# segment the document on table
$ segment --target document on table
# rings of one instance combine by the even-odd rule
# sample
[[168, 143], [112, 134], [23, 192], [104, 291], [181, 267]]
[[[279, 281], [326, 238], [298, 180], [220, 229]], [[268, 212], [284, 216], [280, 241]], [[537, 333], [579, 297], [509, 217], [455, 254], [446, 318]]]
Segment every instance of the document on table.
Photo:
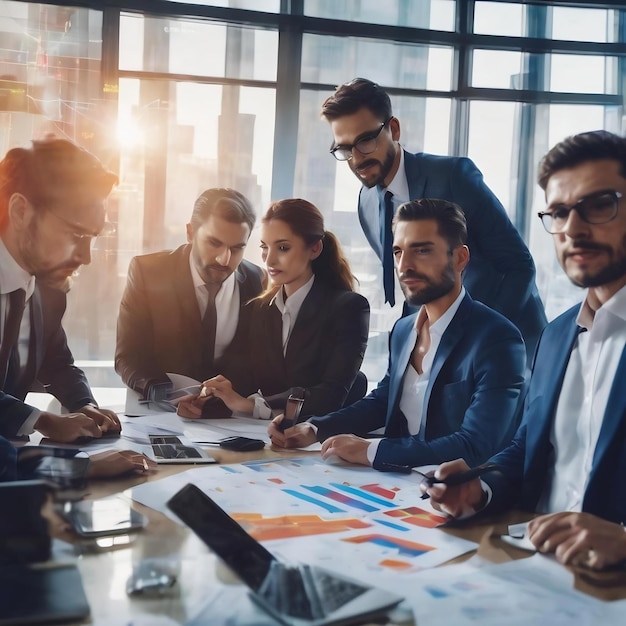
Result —
[[537, 624], [555, 626], [610, 624], [624, 623], [626, 612], [626, 601], [604, 602], [574, 589], [573, 575], [550, 555], [536, 554], [532, 557], [473, 569], [467, 564], [453, 565], [417, 574], [414, 579], [414, 593], [411, 600], [417, 623], [432, 626], [464, 625], [497, 626], [525, 626]]

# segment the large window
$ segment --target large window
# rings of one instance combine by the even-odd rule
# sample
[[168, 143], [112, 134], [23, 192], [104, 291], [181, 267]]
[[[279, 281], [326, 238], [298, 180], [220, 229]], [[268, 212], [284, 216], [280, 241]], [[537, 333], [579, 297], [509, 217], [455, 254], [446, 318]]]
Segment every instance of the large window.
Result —
[[[362, 291], [372, 305], [371, 334], [364, 368], [372, 384], [385, 372], [388, 331], [401, 312], [383, 304], [381, 268], [360, 230], [356, 213], [359, 184], [348, 168], [328, 155], [332, 133], [319, 116], [320, 105], [337, 84], [361, 75], [388, 87], [401, 128], [401, 143], [409, 150], [471, 157], [529, 245], [537, 265], [537, 280], [550, 319], [581, 297], [556, 265], [551, 240], [535, 218], [544, 201], [535, 181], [536, 164], [549, 147], [571, 133], [600, 128], [622, 133], [625, 50], [625, 11], [612, 2], [579, 3], [464, 0], [341, 0], [234, 0], [184, 2], [185, 17], [177, 15], [180, 2], [161, 0], [103, 1], [94, 9], [30, 2], [0, 1], [0, 151], [53, 132], [89, 148], [120, 175], [121, 183], [109, 202], [109, 216], [117, 225], [116, 234], [102, 240], [70, 295], [65, 325], [75, 357], [86, 366], [92, 384], [120, 385], [112, 369], [117, 311], [131, 256], [181, 245], [194, 198], [207, 186], [231, 186], [250, 196], [260, 216], [273, 198], [303, 196], [316, 204], [342, 242]], [[258, 236], [255, 232], [245, 255], [259, 263]]]

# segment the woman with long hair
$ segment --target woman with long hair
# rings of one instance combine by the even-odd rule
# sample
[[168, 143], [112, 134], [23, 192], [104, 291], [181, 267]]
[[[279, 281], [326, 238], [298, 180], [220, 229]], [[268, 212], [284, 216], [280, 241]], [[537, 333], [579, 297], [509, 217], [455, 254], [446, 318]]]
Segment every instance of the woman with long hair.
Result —
[[247, 304], [235, 344], [233, 365], [225, 369], [231, 376], [220, 375], [204, 382], [203, 389], [207, 396], [221, 399], [232, 412], [253, 415], [257, 391], [273, 409], [284, 409], [288, 397], [294, 393], [304, 398], [300, 417], [326, 414], [343, 406], [359, 371], [367, 344], [369, 325], [369, 304], [365, 298], [354, 291], [354, 278], [336, 237], [324, 229], [323, 216], [314, 205], [304, 199], [284, 199], [271, 204], [262, 221], [261, 236], [262, 257], [271, 283], [265, 292]]

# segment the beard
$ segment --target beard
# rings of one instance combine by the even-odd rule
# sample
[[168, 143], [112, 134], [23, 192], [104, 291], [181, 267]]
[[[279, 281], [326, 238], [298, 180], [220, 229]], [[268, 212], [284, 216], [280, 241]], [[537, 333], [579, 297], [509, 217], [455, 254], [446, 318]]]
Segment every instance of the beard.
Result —
[[607, 265], [593, 273], [584, 273], [580, 278], [574, 278], [568, 274], [569, 281], [578, 287], [587, 288], [593, 288], [608, 284], [623, 278], [626, 274], [626, 235], [622, 241], [622, 246], [620, 251], [616, 251], [611, 247], [593, 242], [579, 241], [574, 241], [574, 248], [605, 251], [609, 256], [609, 261]]
[[380, 169], [380, 174], [374, 179], [367, 182], [352, 165], [352, 161], [349, 161], [352, 171], [359, 180], [365, 187], [370, 188], [379, 185], [382, 187], [386, 178], [392, 170], [396, 154], [395, 146], [393, 144], [387, 152], [383, 161], [382, 162], [376, 159], [370, 159], [363, 162], [358, 166], [361, 168], [371, 165], [378, 165]]
[[[401, 286], [403, 292], [408, 303], [414, 306], [421, 306], [429, 303], [448, 294], [452, 290], [456, 283], [456, 276], [451, 259], [440, 275], [439, 280], [434, 280], [422, 274], [408, 270], [400, 276]], [[420, 279], [426, 283], [426, 286], [415, 292], [410, 290], [401, 280], [406, 277], [411, 278]]]
[[35, 220], [27, 229], [20, 243], [20, 254], [30, 273], [41, 283], [65, 293], [69, 292], [73, 284], [73, 280], [77, 275], [79, 267], [74, 263], [67, 262], [51, 266], [47, 265], [46, 260], [40, 252], [41, 248], [39, 241], [37, 223]]

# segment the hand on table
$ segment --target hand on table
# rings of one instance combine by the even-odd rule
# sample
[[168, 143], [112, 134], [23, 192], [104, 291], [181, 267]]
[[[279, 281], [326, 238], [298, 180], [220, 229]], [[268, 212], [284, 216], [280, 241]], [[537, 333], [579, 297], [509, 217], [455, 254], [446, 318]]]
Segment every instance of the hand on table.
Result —
[[558, 561], [566, 565], [582, 565], [594, 569], [602, 569], [626, 560], [626, 530], [619, 524], [607, 521], [589, 513], [571, 512], [562, 512], [537, 517], [528, 523], [527, 536], [540, 552], [554, 553]]
[[90, 456], [90, 463], [87, 474], [88, 478], [110, 478], [125, 475], [132, 473], [144, 474], [156, 469], [157, 465], [153, 460], [142, 454], [131, 450], [111, 450], [98, 453]]
[[323, 442], [321, 451], [322, 457], [325, 459], [332, 456], [336, 456], [348, 462], [363, 465], [372, 466], [367, 457], [367, 451], [371, 441], [352, 434], [342, 434], [330, 437]]

